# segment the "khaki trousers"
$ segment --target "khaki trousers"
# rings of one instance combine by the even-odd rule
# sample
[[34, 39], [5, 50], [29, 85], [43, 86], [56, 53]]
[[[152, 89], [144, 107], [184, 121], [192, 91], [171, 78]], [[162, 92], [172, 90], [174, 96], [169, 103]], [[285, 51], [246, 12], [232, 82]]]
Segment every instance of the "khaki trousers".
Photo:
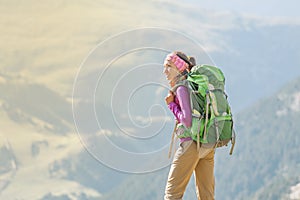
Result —
[[196, 189], [198, 200], [214, 200], [214, 190], [215, 186], [214, 171], [214, 159], [215, 149], [209, 149], [201, 147], [197, 152], [197, 143], [191, 140], [181, 143], [175, 154], [170, 170], [168, 177], [165, 193], [164, 200], [181, 200], [185, 191], [187, 185], [193, 172], [194, 172], [195, 179]]

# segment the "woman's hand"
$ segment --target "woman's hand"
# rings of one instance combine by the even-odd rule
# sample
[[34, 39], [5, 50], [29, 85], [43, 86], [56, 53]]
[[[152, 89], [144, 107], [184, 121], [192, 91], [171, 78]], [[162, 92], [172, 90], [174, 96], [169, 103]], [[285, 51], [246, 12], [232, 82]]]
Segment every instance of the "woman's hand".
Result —
[[168, 94], [165, 98], [165, 101], [167, 105], [171, 103], [172, 102], [174, 102], [175, 94], [171, 91], [170, 90]]

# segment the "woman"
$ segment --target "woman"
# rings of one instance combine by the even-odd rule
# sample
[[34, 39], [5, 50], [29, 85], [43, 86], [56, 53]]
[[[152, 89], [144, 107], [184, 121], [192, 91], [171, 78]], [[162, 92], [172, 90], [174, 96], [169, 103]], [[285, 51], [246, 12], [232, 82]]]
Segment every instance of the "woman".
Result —
[[165, 99], [166, 103], [171, 111], [172, 111], [179, 125], [175, 133], [180, 134], [184, 131], [185, 132], [184, 137], [180, 136], [180, 145], [176, 152], [170, 169], [166, 186], [164, 200], [178, 200], [182, 199], [184, 193], [187, 185], [193, 172], [195, 177], [196, 190], [198, 199], [205, 200], [214, 200], [214, 190], [215, 186], [214, 179], [214, 158], [215, 150], [201, 147], [197, 150], [197, 143], [187, 134], [192, 124], [192, 115], [189, 91], [186, 85], [185, 78], [186, 80], [186, 75], [195, 64], [195, 59], [192, 57], [187, 57], [183, 52], [174, 52], [166, 56], [164, 64], [164, 73], [172, 89]]

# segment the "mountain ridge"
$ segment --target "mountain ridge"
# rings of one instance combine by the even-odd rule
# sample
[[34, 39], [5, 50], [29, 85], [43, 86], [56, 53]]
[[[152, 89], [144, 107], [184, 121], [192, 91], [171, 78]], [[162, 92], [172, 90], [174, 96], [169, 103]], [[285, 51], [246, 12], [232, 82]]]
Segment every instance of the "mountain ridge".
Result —
[[[281, 121], [286, 117], [280, 116], [276, 116], [276, 110], [270, 108], [274, 108], [288, 107], [288, 104], [282, 104], [278, 99], [278, 94], [284, 94], [288, 91], [296, 93], [300, 91], [300, 78], [288, 83], [278, 92], [269, 97], [260, 100], [254, 105], [244, 110], [237, 114], [236, 121], [237, 143], [232, 156], [228, 155], [228, 148], [217, 149], [216, 156], [216, 199], [284, 199], [289, 198], [292, 193], [291, 188], [295, 185], [300, 182], [300, 174], [298, 170], [300, 166], [299, 153], [298, 147], [300, 143], [299, 137], [294, 136], [300, 126], [295, 120], [291, 123], [288, 121]], [[133, 176], [114, 190], [100, 198], [102, 200], [118, 198], [121, 196], [126, 199], [138, 200], [146, 198], [150, 200], [162, 198], [168, 169], [164, 169], [159, 172], [137, 176]], [[194, 183], [190, 182], [186, 193], [184, 199], [195, 199]], [[147, 191], [139, 189], [145, 185], [151, 185], [154, 181], [158, 187], [153, 186]], [[295, 119], [300, 117], [300, 112], [296, 111], [291, 119]], [[268, 116], [272, 116], [276, 118], [273, 122]], [[278, 137], [272, 136], [272, 132], [276, 132]], [[283, 127], [275, 125], [280, 121]], [[128, 188], [132, 183], [136, 186]], [[133, 198], [132, 193], [138, 193]], [[286, 141], [287, 146], [281, 141]], [[297, 192], [293, 191], [294, 197]], [[224, 168], [229, 170], [224, 172]], [[282, 149], [277, 150], [278, 147]]]

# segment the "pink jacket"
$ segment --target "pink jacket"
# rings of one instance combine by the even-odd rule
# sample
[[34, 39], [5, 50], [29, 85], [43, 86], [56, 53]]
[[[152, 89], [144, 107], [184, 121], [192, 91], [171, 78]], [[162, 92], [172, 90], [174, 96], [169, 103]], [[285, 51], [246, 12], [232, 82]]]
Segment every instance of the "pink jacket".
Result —
[[192, 114], [190, 102], [190, 98], [188, 88], [182, 85], [180, 85], [176, 90], [176, 94], [174, 102], [169, 103], [168, 106], [171, 111], [172, 111], [178, 122], [183, 124], [186, 128], [190, 128], [192, 124]]

